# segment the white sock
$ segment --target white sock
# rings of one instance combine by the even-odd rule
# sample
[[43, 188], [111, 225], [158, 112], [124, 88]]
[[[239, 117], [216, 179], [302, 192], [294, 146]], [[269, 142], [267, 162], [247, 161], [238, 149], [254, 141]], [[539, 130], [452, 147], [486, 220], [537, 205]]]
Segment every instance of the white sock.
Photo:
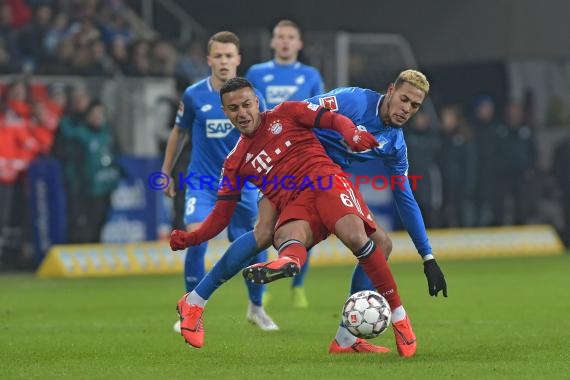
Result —
[[402, 305], [396, 308], [397, 309], [392, 310], [392, 314], [391, 319], [392, 323], [394, 323], [405, 319], [406, 315], [406, 312], [403, 306]]
[[250, 301], [249, 302], [249, 308], [251, 312], [256, 314], [262, 312], [264, 312], [264, 310], [263, 306], [258, 306], [254, 304]]
[[356, 343], [357, 338], [353, 335], [343, 326], [339, 326], [339, 327], [335, 336], [335, 339], [340, 346], [343, 347], [349, 347]]
[[207, 303], [207, 300], [202, 298], [194, 289], [192, 292], [190, 292], [186, 299], [187, 304], [192, 305], [197, 305], [203, 308], [204, 308], [206, 303]]

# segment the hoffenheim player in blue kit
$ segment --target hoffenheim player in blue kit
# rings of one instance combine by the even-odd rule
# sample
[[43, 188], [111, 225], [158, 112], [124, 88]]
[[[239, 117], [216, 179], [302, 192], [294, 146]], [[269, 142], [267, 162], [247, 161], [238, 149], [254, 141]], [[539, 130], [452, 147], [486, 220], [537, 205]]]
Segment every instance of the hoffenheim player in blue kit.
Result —
[[324, 93], [324, 88], [322, 77], [316, 68], [297, 61], [299, 52], [303, 46], [300, 30], [297, 24], [289, 20], [282, 20], [274, 26], [271, 47], [274, 51], [274, 59], [251, 66], [245, 76], [255, 88], [261, 91], [270, 110], [285, 100], [301, 100]]
[[[299, 52], [303, 47], [300, 28], [297, 24], [290, 20], [281, 20], [274, 26], [271, 47], [274, 51], [274, 56], [273, 60], [253, 65], [246, 74], [246, 78], [251, 82], [253, 86], [262, 92], [268, 107], [272, 108], [286, 100], [302, 100], [324, 93], [324, 87], [322, 77], [316, 68], [302, 63], [298, 61]], [[293, 306], [303, 308], [308, 306], [308, 301], [303, 287], [305, 278], [309, 265], [309, 258], [298, 275], [294, 277], [292, 284]]]
[[[380, 159], [391, 174], [407, 176], [408, 166], [406, 147], [401, 127], [418, 111], [429, 90], [429, 83], [423, 74], [414, 70], [407, 70], [402, 72], [384, 95], [371, 90], [359, 88], [340, 88], [308, 100], [312, 103], [319, 104], [350, 118], [355, 124], [373, 134], [380, 144], [377, 148], [364, 153], [353, 153], [342, 141], [342, 136], [331, 131], [315, 129], [315, 133], [332, 159], [343, 168], [349, 167], [352, 162]], [[253, 232], [249, 232], [234, 241], [224, 255], [198, 285], [192, 293], [197, 293], [204, 299], [208, 299], [218, 287], [245, 266], [250, 258], [271, 245], [273, 237], [273, 227], [278, 216], [276, 211], [268, 200], [264, 198], [260, 201], [258, 222]], [[422, 258], [430, 296], [436, 296], [441, 290], [447, 298], [447, 285], [443, 274], [434, 257], [419, 208], [414, 198], [407, 179], [401, 187], [395, 185], [394, 194], [397, 207], [403, 222]], [[406, 357], [413, 356], [416, 350], [416, 340], [407, 314], [403, 308], [392, 310], [392, 323], [399, 355]], [[374, 345], [354, 336], [341, 324], [329, 348], [330, 353], [374, 352], [379, 353], [386, 352], [386, 348]], [[350, 292], [351, 294], [361, 290], [373, 290], [372, 284], [358, 264], [354, 271]], [[385, 231], [380, 228], [371, 237], [388, 257], [392, 249], [392, 243]], [[202, 326], [203, 304], [197, 304], [199, 310], [190, 322], [191, 325]], [[202, 328], [196, 328], [196, 334], [204, 334]]]
[[[230, 32], [220, 32], [211, 37], [208, 43], [208, 64], [211, 68], [211, 76], [187, 88], [180, 103], [175, 124], [168, 141], [162, 171], [170, 176], [173, 165], [173, 161], [179, 137], [183, 133], [189, 133], [191, 138], [191, 157], [184, 186], [186, 186], [184, 220], [188, 232], [195, 230], [212, 210], [217, 199], [217, 187], [225, 158], [235, 145], [240, 135], [222, 111], [219, 90], [226, 81], [236, 76], [236, 71], [241, 59], [239, 52], [239, 40], [235, 34]], [[252, 229], [258, 214], [257, 202], [258, 190], [247, 190], [242, 193], [242, 198], [228, 228], [228, 237], [231, 241]], [[205, 275], [204, 257], [207, 247], [207, 242], [199, 246], [189, 248], [186, 255], [184, 271], [186, 290], [191, 292]], [[247, 318], [263, 330], [276, 330], [279, 328], [266, 313], [262, 306], [263, 285], [247, 283], [250, 302], [247, 311]], [[267, 261], [267, 251], [260, 251], [259, 255], [250, 259], [252, 263]], [[172, 179], [165, 191], [171, 198], [175, 193]], [[179, 332], [180, 321], [173, 327]], [[260, 101], [260, 107], [265, 111], [265, 105]], [[262, 99], [261, 93], [256, 93]]]

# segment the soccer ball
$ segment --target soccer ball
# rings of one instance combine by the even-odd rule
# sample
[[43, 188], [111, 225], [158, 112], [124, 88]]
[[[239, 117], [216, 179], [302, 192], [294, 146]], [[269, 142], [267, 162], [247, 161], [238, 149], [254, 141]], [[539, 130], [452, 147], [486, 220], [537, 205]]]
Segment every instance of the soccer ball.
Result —
[[355, 336], [360, 338], [369, 339], [374, 338], [383, 333], [389, 326], [391, 318], [391, 312], [389, 304], [383, 296], [373, 291], [367, 290], [355, 293], [350, 296], [345, 303], [342, 310], [342, 318], [344, 326]]

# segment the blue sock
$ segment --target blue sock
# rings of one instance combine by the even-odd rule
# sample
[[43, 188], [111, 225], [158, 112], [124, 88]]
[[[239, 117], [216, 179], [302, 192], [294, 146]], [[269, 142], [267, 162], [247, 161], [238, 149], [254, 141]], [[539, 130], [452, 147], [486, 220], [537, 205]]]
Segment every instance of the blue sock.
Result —
[[205, 276], [196, 287], [196, 291], [203, 299], [209, 299], [219, 286], [231, 278], [241, 270], [246, 267], [253, 257], [260, 252], [254, 237], [253, 231], [249, 231], [232, 242], [226, 251], [220, 259]]
[[308, 272], [310, 255], [311, 251], [309, 250], [307, 253], [307, 259], [305, 263], [301, 268], [300, 272], [294, 277], [293, 278], [292, 283], [292, 287], [302, 287], [304, 284], [305, 278]]
[[186, 290], [189, 292], [193, 290], [197, 285], [201, 281], [205, 274], [205, 264], [204, 260], [207, 247], [207, 243], [203, 243], [197, 246], [189, 247], [186, 254], [184, 269], [184, 275]]
[[371, 290], [376, 291], [371, 281], [364, 271], [361, 265], [357, 264], [353, 273], [351, 285], [350, 294], [353, 294], [360, 291], [365, 290]]

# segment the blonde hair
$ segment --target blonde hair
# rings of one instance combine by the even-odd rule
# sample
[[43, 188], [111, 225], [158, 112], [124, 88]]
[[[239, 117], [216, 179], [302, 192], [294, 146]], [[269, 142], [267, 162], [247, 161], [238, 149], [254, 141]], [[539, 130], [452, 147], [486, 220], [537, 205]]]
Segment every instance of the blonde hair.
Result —
[[215, 42], [224, 43], [231, 43], [233, 44], [237, 47], [238, 53], [240, 48], [240, 43], [239, 39], [235, 33], [228, 31], [222, 31], [215, 34], [210, 38], [208, 42], [207, 47], [208, 54], [210, 53], [212, 44]]
[[291, 20], [285, 19], [280, 21], [274, 26], [273, 30], [273, 34], [275, 34], [276, 29], [282, 27], [291, 27], [297, 30], [298, 33], [301, 34], [301, 31], [299, 25], [293, 21]]
[[394, 86], [397, 88], [401, 86], [404, 82], [408, 83], [422, 91], [427, 95], [429, 92], [430, 86], [429, 82], [424, 74], [416, 70], [409, 69], [401, 72], [394, 83]]

